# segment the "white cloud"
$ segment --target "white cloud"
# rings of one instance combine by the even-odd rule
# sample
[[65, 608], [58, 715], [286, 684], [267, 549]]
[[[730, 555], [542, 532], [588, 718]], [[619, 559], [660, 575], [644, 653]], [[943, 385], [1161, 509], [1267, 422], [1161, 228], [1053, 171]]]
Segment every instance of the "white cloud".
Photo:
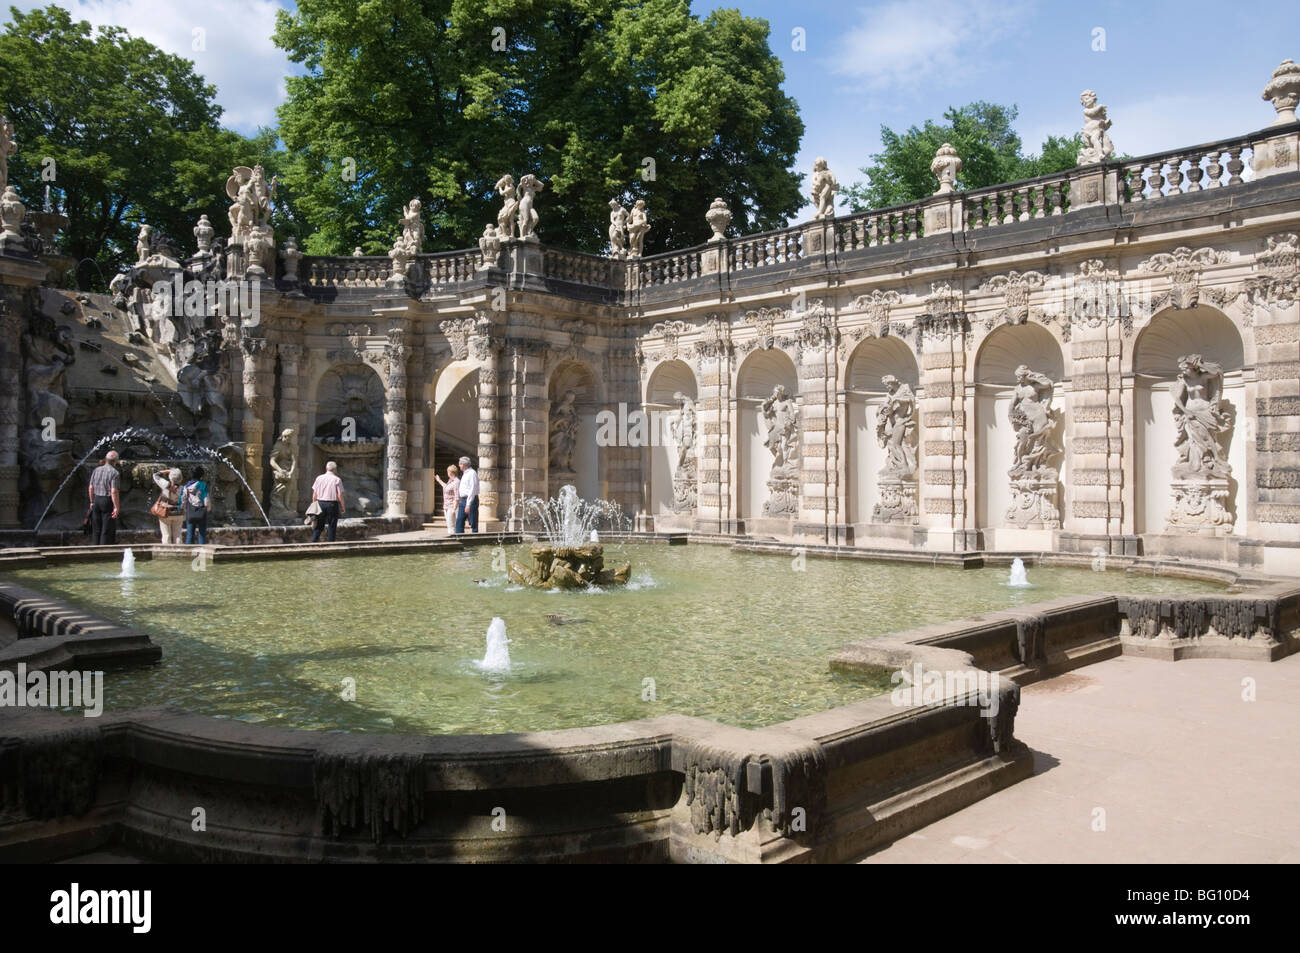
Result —
[[[217, 87], [216, 101], [225, 109], [221, 123], [244, 133], [275, 122], [275, 110], [285, 97], [284, 78], [290, 67], [285, 55], [271, 40], [279, 3], [271, 0], [69, 0], [55, 0], [77, 20], [85, 20], [97, 25], [117, 25], [166, 51], [193, 61], [195, 71]], [[47, 5], [48, 0], [23, 0], [15, 4], [25, 10]]]
[[939, 80], [950, 84], [978, 68], [978, 54], [1025, 21], [1025, 4], [1006, 0], [931, 0], [919, 3], [914, 0], [892, 0], [858, 10], [858, 22], [846, 30], [832, 64], [834, 71], [851, 78], [870, 89], [906, 88]]

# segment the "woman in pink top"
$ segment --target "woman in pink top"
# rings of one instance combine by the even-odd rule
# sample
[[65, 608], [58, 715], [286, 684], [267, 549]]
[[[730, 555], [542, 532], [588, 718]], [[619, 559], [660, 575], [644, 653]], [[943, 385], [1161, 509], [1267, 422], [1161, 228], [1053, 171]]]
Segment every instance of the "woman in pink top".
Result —
[[443, 489], [443, 495], [444, 513], [449, 533], [454, 533], [456, 514], [459, 503], [459, 474], [456, 465], [449, 465], [447, 469], [448, 479], [444, 481], [435, 474], [435, 478]]

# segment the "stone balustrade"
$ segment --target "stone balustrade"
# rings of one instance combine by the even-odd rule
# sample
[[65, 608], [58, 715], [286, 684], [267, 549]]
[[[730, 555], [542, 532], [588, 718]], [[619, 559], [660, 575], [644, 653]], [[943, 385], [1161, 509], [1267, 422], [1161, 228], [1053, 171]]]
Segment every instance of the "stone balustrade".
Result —
[[[1296, 123], [1247, 136], [1130, 159], [1110, 161], [1025, 180], [932, 197], [904, 205], [841, 216], [824, 223], [807, 223], [627, 261], [581, 252], [542, 246], [543, 277], [563, 283], [616, 292], [641, 290], [688, 283], [719, 270], [734, 274], [774, 267], [788, 267], [820, 257], [821, 246], [807, 247], [807, 231], [826, 224], [833, 230], [825, 251], [835, 255], [927, 238], [927, 209], [955, 201], [951, 222], [937, 231], [975, 231], [1067, 214], [1075, 209], [1105, 204], [1108, 196], [1117, 204], [1130, 204], [1243, 184], [1263, 143], [1287, 143], [1294, 136]], [[312, 288], [384, 286], [392, 271], [387, 257], [311, 256], [302, 259], [306, 283]], [[417, 256], [427, 283], [438, 287], [483, 279], [477, 248]], [[1092, 197], [1078, 186], [1089, 177], [1099, 177], [1108, 183]], [[708, 264], [708, 250], [718, 247], [723, 253], [712, 267]], [[1284, 166], [1284, 157], [1279, 154], [1269, 165]]]

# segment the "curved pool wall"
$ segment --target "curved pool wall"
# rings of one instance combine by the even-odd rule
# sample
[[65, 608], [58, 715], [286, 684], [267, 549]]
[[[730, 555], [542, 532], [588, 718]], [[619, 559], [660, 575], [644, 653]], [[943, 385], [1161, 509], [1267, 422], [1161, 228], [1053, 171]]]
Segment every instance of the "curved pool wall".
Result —
[[[153, 857], [194, 861], [459, 861], [834, 862], [861, 856], [1032, 773], [1032, 754], [1013, 734], [1021, 684], [1116, 655], [1277, 659], [1300, 649], [1300, 584], [1212, 566], [1115, 557], [1114, 567], [1187, 575], [1248, 591], [1188, 596], [1091, 595], [985, 614], [845, 646], [827, 662], [841, 671], [906, 670], [945, 675], [934, 694], [898, 692], [752, 731], [679, 715], [593, 727], [517, 734], [442, 736], [356, 735], [265, 727], [172, 710], [143, 709], [83, 719], [41, 709], [0, 708], [0, 860], [54, 860], [115, 844]], [[146, 637], [23, 586], [0, 583], [0, 670], [100, 668], [156, 660], [159, 649]], [[328, 547], [215, 547], [218, 561], [459, 548], [460, 540], [417, 543], [338, 543]], [[120, 561], [120, 546], [8, 552], [0, 554], [0, 569], [83, 560]], [[834, 547], [806, 547], [811, 557], [1010, 561], [1009, 557], [868, 553]], [[160, 546], [139, 551], [142, 560], [178, 550]], [[1027, 563], [1071, 561], [1060, 554], [1025, 558]], [[752, 543], [748, 547], [790, 554], [790, 547]], [[468, 542], [496, 545], [497, 536]]]

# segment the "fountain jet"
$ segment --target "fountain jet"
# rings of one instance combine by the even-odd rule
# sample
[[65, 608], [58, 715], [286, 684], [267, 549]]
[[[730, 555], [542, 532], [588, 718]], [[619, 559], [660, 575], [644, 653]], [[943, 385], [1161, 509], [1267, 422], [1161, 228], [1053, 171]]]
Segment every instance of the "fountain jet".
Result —
[[509, 671], [511, 665], [507, 646], [508, 642], [504, 620], [499, 617], [493, 617], [486, 634], [486, 652], [484, 658], [474, 664], [482, 671], [494, 673], [505, 673]]

